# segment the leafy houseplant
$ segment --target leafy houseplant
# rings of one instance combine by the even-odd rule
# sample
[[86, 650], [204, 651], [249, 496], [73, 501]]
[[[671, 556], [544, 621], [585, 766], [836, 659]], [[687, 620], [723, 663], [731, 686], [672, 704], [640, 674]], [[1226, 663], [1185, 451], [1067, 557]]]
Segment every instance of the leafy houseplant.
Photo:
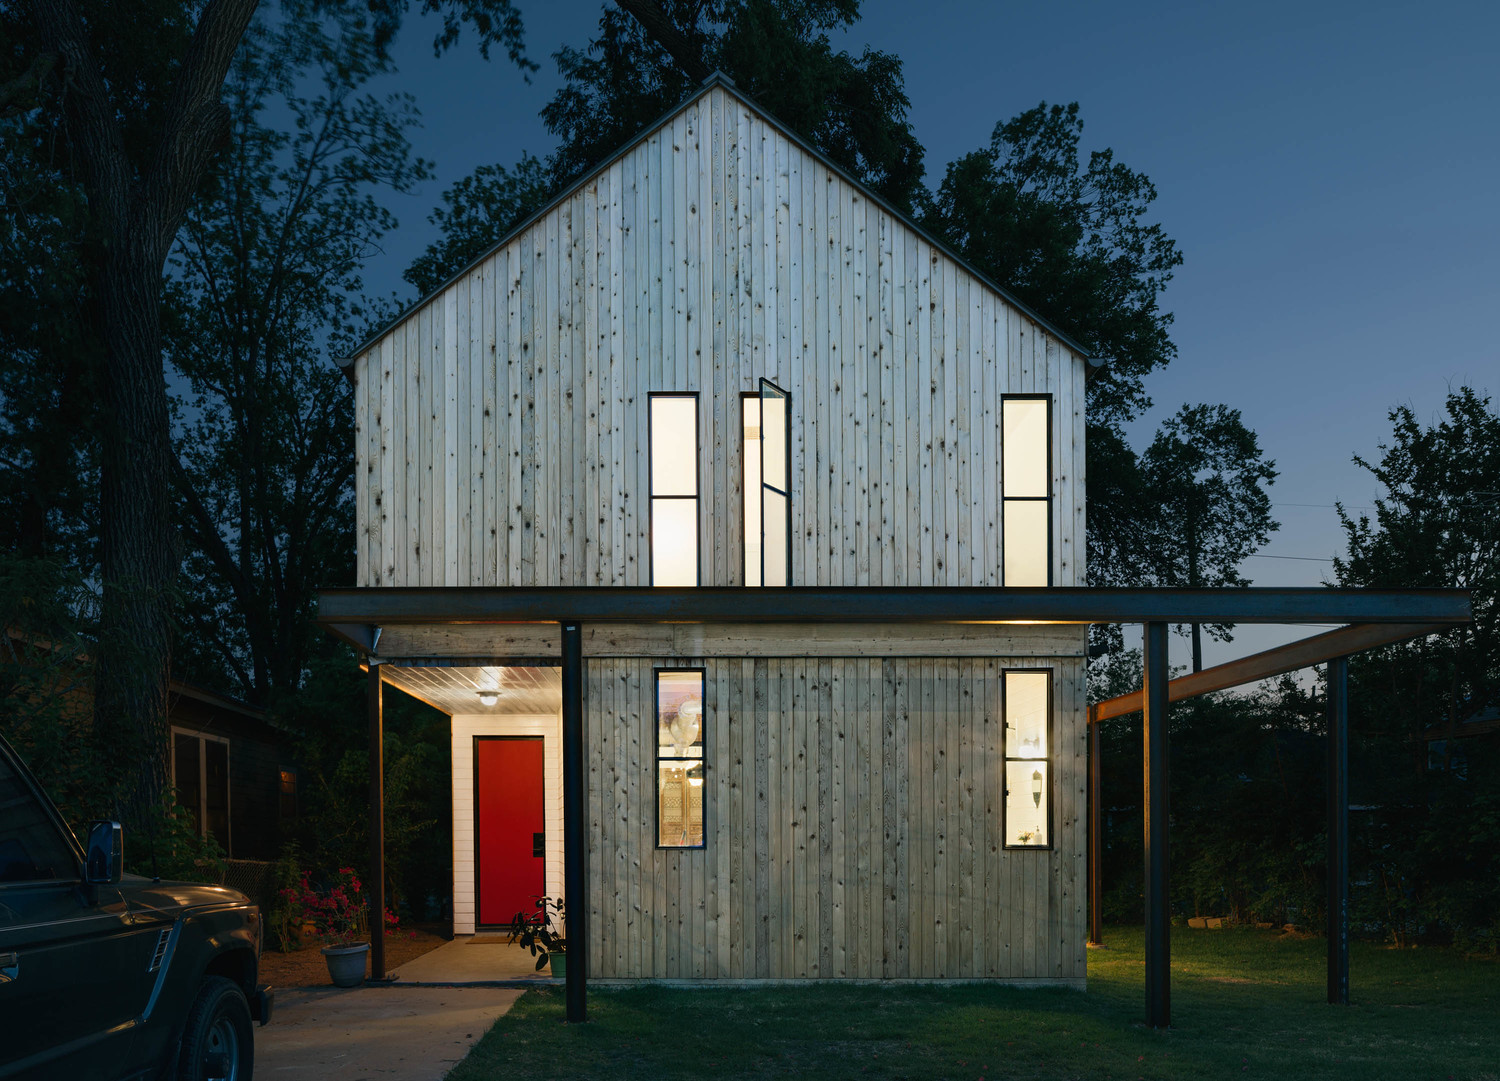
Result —
[[341, 867], [328, 889], [320, 894], [311, 888], [307, 876], [303, 876], [297, 899], [307, 919], [313, 927], [316, 935], [327, 943], [322, 949], [332, 982], [339, 987], [356, 986], [363, 982], [369, 945], [364, 939], [367, 933], [367, 906], [361, 895], [361, 884], [353, 868]]
[[537, 958], [535, 967], [538, 972], [550, 964], [552, 977], [563, 978], [566, 974], [566, 941], [563, 931], [565, 924], [565, 904], [564, 900], [539, 897], [535, 902], [533, 912], [521, 911], [516, 913], [512, 920], [512, 929], [507, 943], [518, 943]]

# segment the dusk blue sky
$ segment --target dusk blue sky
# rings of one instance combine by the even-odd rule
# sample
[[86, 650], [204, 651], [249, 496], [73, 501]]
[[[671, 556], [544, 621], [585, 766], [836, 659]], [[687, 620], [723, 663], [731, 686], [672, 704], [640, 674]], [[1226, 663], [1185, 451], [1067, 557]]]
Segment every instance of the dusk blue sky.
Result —
[[[1158, 420], [1185, 402], [1224, 402], [1240, 410], [1282, 472], [1272, 494], [1281, 528], [1264, 554], [1247, 562], [1246, 573], [1261, 585], [1318, 584], [1343, 543], [1332, 503], [1368, 507], [1376, 487], [1350, 456], [1373, 456], [1388, 430], [1387, 410], [1403, 402], [1433, 420], [1448, 389], [1464, 383], [1500, 393], [1500, 352], [1495, 333], [1500, 277], [1500, 3], [978, 3], [865, 0], [862, 19], [838, 43], [856, 53], [867, 44], [903, 59], [914, 131], [927, 150], [928, 181], [935, 186], [952, 158], [986, 144], [994, 125], [1041, 101], [1081, 103], [1085, 150], [1112, 147], [1118, 160], [1150, 176], [1160, 192], [1153, 213], [1186, 256], [1162, 302], [1174, 314], [1178, 360], [1147, 383], [1156, 406], [1133, 432], [1143, 445]], [[528, 85], [502, 60], [485, 64], [469, 44], [433, 60], [430, 25], [413, 20], [398, 51], [399, 74], [386, 84], [415, 93], [426, 124], [413, 141], [437, 165], [437, 180], [393, 207], [403, 223], [366, 271], [371, 292], [410, 294], [399, 274], [436, 234], [425, 218], [443, 188], [481, 163], [513, 163], [524, 149], [544, 157], [554, 146], [537, 115], [559, 83], [550, 54], [562, 44], [584, 45], [602, 10], [598, 1], [521, 2], [530, 54], [543, 66]], [[1210, 664], [1299, 635], [1290, 628], [1244, 628], [1233, 645], [1205, 649]], [[1186, 663], [1187, 644], [1177, 639], [1172, 660]]]

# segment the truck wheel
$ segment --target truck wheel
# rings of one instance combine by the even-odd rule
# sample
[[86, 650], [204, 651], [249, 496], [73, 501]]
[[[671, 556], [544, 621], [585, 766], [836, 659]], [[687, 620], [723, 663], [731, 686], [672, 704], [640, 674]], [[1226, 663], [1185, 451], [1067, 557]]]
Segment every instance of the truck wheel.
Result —
[[254, 1055], [252, 1026], [248, 1004], [240, 987], [229, 979], [213, 975], [204, 977], [186, 1020], [177, 1060], [176, 1081], [251, 1081]]

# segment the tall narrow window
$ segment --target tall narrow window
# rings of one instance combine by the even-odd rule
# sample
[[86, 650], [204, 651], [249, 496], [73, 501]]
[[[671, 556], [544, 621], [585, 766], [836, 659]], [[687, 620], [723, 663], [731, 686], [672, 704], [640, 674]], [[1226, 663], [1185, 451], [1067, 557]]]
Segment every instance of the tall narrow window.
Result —
[[652, 394], [649, 399], [651, 502], [651, 582], [656, 586], [698, 586], [699, 582], [698, 489], [698, 449], [697, 398], [695, 394]]
[[226, 852], [230, 852], [230, 798], [229, 743], [225, 738], [173, 728], [172, 770], [177, 802], [188, 814], [193, 830], [200, 836], [212, 836]]
[[1051, 675], [1049, 671], [1010, 671], [1005, 673], [1003, 690], [1005, 815], [1004, 834], [1006, 847], [1048, 847], [1050, 843], [1051, 803], [1050, 751]]
[[700, 669], [656, 670], [656, 752], [658, 799], [658, 843], [660, 847], [683, 848], [704, 847], [703, 789], [704, 775], [704, 671]]
[[1002, 406], [1003, 579], [1006, 586], [1050, 586], [1051, 473], [1050, 468], [1050, 399], [1044, 397], [1005, 397]]
[[762, 378], [758, 393], [741, 397], [744, 444], [744, 528], [745, 584], [749, 586], [782, 586], [791, 585], [790, 478], [790, 394]]

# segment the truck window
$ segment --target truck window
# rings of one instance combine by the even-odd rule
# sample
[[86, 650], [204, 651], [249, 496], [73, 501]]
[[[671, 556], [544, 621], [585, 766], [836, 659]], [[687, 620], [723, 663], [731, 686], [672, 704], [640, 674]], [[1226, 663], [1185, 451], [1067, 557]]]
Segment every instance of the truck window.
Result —
[[75, 879], [78, 875], [74, 853], [37, 797], [4, 754], [0, 752], [0, 884], [22, 882]]

